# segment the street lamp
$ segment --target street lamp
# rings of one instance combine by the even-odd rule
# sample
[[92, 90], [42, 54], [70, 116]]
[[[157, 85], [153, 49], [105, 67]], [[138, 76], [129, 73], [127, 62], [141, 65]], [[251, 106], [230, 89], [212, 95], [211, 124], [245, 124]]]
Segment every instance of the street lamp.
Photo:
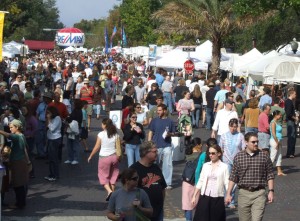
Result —
[[293, 52], [295, 53], [293, 54], [296, 54], [298, 47], [299, 46], [297, 40], [296, 42], [296, 38], [293, 38], [293, 41], [290, 42], [291, 47]]

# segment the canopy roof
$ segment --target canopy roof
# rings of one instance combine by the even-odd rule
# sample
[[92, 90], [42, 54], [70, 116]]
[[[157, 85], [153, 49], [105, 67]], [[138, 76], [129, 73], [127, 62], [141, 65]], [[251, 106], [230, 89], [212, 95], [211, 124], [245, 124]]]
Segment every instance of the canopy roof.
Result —
[[28, 45], [29, 49], [32, 50], [43, 50], [41, 49], [48, 50], [53, 50], [55, 46], [55, 42], [53, 41], [41, 41], [29, 40], [25, 40], [25, 44]]

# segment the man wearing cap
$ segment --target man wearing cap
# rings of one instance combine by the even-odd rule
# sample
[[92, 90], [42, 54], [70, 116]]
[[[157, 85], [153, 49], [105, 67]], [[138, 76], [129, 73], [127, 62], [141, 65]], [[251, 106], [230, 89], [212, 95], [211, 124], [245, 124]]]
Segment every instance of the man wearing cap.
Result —
[[87, 78], [85, 78], [83, 82], [83, 85], [81, 89], [80, 90], [80, 99], [88, 102], [88, 106], [86, 112], [87, 110], [88, 120], [88, 129], [90, 132], [90, 127], [92, 114], [93, 110], [93, 103], [94, 87], [90, 86], [89, 85], [89, 79]]
[[217, 92], [218, 91], [214, 90], [214, 86], [215, 86], [213, 82], [210, 82], [208, 85], [209, 89], [206, 93], [205, 95], [207, 103], [206, 110], [206, 128], [207, 130], [211, 130], [213, 122], [214, 122], [214, 98]]
[[36, 116], [38, 120], [38, 130], [36, 134], [35, 140], [37, 151], [37, 155], [38, 153], [37, 159], [42, 159], [46, 157], [45, 147], [46, 141], [46, 110], [48, 106], [49, 102], [50, 104], [53, 98], [51, 93], [50, 92], [46, 92], [43, 96], [43, 102], [40, 103], [37, 108], [36, 112]]
[[[217, 138], [218, 142], [219, 140], [221, 135], [229, 131], [229, 121], [234, 118], [237, 118], [238, 120], [238, 115], [236, 111], [233, 110], [234, 103], [232, 100], [228, 99], [226, 99], [225, 102], [225, 108], [218, 111], [216, 115], [216, 118], [213, 125], [212, 129], [211, 138]], [[216, 135], [217, 132], [217, 137]]]

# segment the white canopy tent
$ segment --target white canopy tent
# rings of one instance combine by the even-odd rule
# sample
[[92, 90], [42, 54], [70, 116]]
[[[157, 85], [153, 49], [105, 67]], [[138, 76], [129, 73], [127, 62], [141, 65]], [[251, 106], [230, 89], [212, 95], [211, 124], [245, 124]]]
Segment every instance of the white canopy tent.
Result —
[[71, 46], [68, 47], [63, 50], [67, 52], [75, 52], [76, 50], [77, 49]]
[[[12, 42], [5, 43], [3, 44], [2, 49], [3, 53], [7, 53], [14, 56], [14, 55], [19, 54], [21, 54], [20, 50], [23, 45], [23, 44], [15, 42], [16, 41], [10, 41]], [[27, 47], [27, 51], [29, 51], [29, 49], [27, 45], [24, 46]], [[4, 55], [3, 56], [4, 58]]]

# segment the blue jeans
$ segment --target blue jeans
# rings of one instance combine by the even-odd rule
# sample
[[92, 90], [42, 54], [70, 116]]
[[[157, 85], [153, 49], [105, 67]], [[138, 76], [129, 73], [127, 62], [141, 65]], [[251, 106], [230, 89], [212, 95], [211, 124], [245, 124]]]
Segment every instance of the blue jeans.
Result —
[[195, 106], [195, 110], [191, 113], [192, 119], [192, 125], [197, 126], [195, 127], [199, 127], [199, 124], [200, 116], [202, 108], [200, 107], [196, 107], [196, 104]]
[[245, 130], [245, 134], [249, 132], [259, 133], [258, 132], [258, 128], [251, 127], [247, 127]]
[[101, 109], [101, 105], [99, 104], [95, 105], [93, 105], [93, 110], [97, 113], [95, 114], [100, 115]]
[[41, 121], [38, 121], [38, 130], [35, 134], [35, 142], [38, 156], [42, 157], [46, 156], [45, 145], [46, 147], [46, 138], [47, 140], [46, 133], [46, 126], [45, 122]]
[[59, 176], [59, 167], [58, 150], [59, 146], [61, 143], [61, 138], [57, 138], [59, 139], [52, 139], [54, 140], [48, 139], [48, 149], [49, 167], [49, 177], [56, 178], [60, 177]]
[[172, 159], [173, 148], [172, 146], [168, 146], [170, 147], [158, 148], [158, 153], [157, 164], [159, 164], [162, 160], [162, 172], [165, 179], [166, 183], [168, 186], [172, 185], [173, 164]]
[[164, 92], [163, 95], [164, 99], [164, 103], [167, 107], [170, 114], [173, 112], [172, 98], [172, 94], [168, 92]]
[[186, 221], [192, 221], [193, 215], [193, 210], [185, 210], [184, 213], [185, 211], [185, 215]]
[[68, 160], [71, 161], [79, 161], [79, 152], [80, 148], [79, 139], [76, 135], [75, 139], [69, 139], [68, 137], [67, 141], [68, 155]]
[[[231, 193], [232, 199], [232, 200], [228, 206], [228, 207], [233, 206], [235, 206], [235, 202], [236, 204], [235, 199], [235, 193], [237, 185], [235, 183]], [[233, 164], [229, 163], [225, 163], [228, 165], [229, 174], [230, 174], [232, 170]], [[226, 195], [226, 190], [225, 192], [225, 197]]]
[[288, 120], [287, 123], [287, 152], [286, 156], [289, 157], [291, 155], [295, 155], [296, 136], [296, 126], [294, 122], [295, 121]]
[[206, 129], [211, 129], [214, 121], [214, 113], [212, 108], [208, 108], [207, 106], [206, 111]]
[[138, 145], [126, 144], [125, 149], [127, 156], [128, 163], [128, 167], [130, 167], [133, 163], [138, 161], [140, 158], [139, 150], [140, 145]]

